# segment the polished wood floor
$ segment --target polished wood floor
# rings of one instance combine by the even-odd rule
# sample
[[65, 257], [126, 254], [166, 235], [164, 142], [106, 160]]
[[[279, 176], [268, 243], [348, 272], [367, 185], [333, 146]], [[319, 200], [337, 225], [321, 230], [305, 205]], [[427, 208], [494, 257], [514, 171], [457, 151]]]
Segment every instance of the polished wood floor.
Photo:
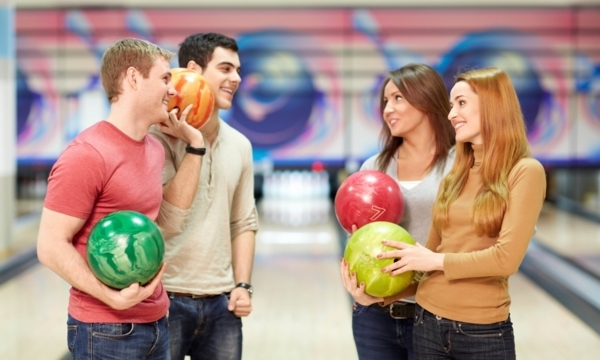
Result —
[[[357, 358], [351, 331], [351, 303], [340, 283], [338, 271], [340, 251], [334, 220], [330, 219], [315, 225], [302, 227], [287, 227], [263, 220], [258, 237], [253, 281], [255, 289], [253, 314], [244, 320], [244, 360], [329, 360]], [[39, 359], [60, 360], [66, 353], [66, 313], [68, 286], [63, 280], [42, 266], [38, 265], [0, 287], [0, 356], [4, 360]], [[518, 359], [536, 359], [596, 360], [600, 351], [600, 337], [569, 311], [521, 274], [517, 274], [510, 279], [512, 300], [511, 315], [514, 323]], [[600, 225], [582, 220], [548, 206], [540, 218], [537, 237], [541, 241], [566, 251], [597, 251], [599, 246]], [[37, 232], [37, 224], [34, 219], [21, 226], [15, 236], [33, 245]], [[567, 244], [567, 235], [572, 244]]]

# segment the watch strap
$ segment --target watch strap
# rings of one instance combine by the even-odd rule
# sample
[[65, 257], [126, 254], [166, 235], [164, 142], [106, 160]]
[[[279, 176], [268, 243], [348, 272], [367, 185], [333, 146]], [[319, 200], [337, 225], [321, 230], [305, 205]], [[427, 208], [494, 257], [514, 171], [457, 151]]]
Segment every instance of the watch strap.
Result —
[[193, 147], [189, 145], [187, 145], [185, 149], [186, 153], [189, 153], [202, 156], [205, 155], [206, 151], [206, 149], [205, 147], [199, 148]]
[[247, 283], [241, 282], [235, 285], [236, 288], [240, 287], [246, 289], [251, 295], [253, 291], [253, 286]]

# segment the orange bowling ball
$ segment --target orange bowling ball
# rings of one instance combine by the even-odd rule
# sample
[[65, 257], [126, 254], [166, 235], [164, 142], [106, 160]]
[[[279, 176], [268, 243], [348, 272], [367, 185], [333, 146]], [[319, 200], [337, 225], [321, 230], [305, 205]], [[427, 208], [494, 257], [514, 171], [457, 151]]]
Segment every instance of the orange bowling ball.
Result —
[[177, 106], [181, 112], [190, 104], [194, 105], [187, 117], [186, 121], [196, 129], [200, 129], [209, 119], [213, 111], [215, 100], [213, 92], [203, 76], [196, 72], [185, 68], [172, 68], [171, 73], [172, 77], [171, 81], [177, 93], [177, 94], [169, 100], [168, 107], [169, 112]]

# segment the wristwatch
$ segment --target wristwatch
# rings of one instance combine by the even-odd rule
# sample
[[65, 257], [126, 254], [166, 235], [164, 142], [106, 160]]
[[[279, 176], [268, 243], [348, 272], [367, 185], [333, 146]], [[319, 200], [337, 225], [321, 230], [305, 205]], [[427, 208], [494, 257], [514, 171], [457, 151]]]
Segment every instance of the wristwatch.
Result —
[[235, 287], [237, 288], [240, 287], [246, 289], [250, 295], [251, 297], [253, 293], [253, 289], [252, 285], [246, 283], [240, 282], [242, 283], [238, 283]]
[[205, 155], [206, 151], [206, 148], [204, 147], [200, 148], [196, 148], [189, 145], [187, 145], [185, 149], [186, 153], [189, 153], [202, 156]]

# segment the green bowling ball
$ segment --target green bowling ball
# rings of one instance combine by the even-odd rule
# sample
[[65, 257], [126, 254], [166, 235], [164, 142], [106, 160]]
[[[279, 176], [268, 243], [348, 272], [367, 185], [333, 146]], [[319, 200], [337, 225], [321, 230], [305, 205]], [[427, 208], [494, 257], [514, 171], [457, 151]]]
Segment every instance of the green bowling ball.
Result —
[[164, 253], [164, 242], [161, 232], [155, 223], [145, 215], [132, 211], [117, 211], [106, 216], [96, 223], [89, 236], [86, 250], [88, 263], [92, 272], [101, 282], [115, 289], [122, 289], [136, 282], [143, 285], [150, 281], [157, 273], [162, 265]]
[[389, 273], [382, 273], [381, 269], [393, 263], [396, 259], [376, 259], [378, 254], [396, 249], [382, 244], [382, 240], [389, 240], [403, 242], [414, 246], [415, 242], [411, 235], [404, 229], [398, 225], [388, 222], [374, 222], [365, 225], [357, 230], [350, 238], [347, 243], [344, 254], [344, 258], [348, 263], [350, 273], [356, 272], [357, 280], [358, 284], [365, 282], [365, 292], [371, 296], [380, 297], [390, 296], [398, 293], [406, 288], [412, 281], [414, 274], [411, 270], [400, 275], [390, 276]]

